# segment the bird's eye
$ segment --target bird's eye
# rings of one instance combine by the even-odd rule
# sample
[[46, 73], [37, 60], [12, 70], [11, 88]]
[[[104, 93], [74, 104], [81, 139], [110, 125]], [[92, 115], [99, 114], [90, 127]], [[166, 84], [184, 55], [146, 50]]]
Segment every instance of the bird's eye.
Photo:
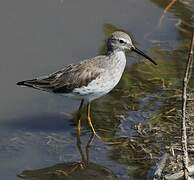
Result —
[[124, 42], [123, 40], [119, 40], [119, 41], [122, 45]]

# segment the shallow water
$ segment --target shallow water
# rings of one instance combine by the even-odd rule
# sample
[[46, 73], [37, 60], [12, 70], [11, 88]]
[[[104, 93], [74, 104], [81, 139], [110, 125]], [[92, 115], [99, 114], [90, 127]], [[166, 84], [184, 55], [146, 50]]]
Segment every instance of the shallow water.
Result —
[[[86, 0], [82, 1], [70, 0], [72, 1], [56, 0], [26, 1], [22, 0], [14, 1], [0, 1], [0, 48], [0, 76], [1, 86], [0, 123], [0, 173], [2, 179], [13, 180], [21, 178], [43, 180], [54, 179], [82, 179], [95, 177], [95, 179], [146, 179], [154, 165], [153, 161], [148, 159], [142, 162], [143, 155], [139, 151], [132, 152], [124, 146], [116, 145], [108, 145], [95, 139], [88, 149], [86, 146], [91, 134], [87, 125], [84, 121], [81, 138], [83, 151], [89, 151], [89, 160], [91, 164], [84, 171], [80, 171], [77, 162], [84, 158], [76, 141], [74, 116], [79, 105], [78, 101], [54, 96], [50, 94], [16, 86], [17, 81], [47, 74], [62, 68], [65, 64], [78, 62], [83, 59], [94, 56], [104, 51], [104, 42], [108, 34], [115, 29], [122, 29], [132, 34], [137, 46], [146, 52], [158, 62], [157, 68], [148, 63], [145, 64], [142, 58], [133, 54], [128, 56], [128, 65], [121, 81], [117, 87], [106, 96], [93, 102], [92, 110], [95, 127], [102, 137], [111, 139], [126, 138], [136, 135], [135, 124], [149, 122], [155, 114], [165, 109], [165, 102], [160, 97], [171, 95], [165, 92], [163, 86], [175, 89], [180, 87], [191, 34], [189, 24], [193, 13], [192, 3], [184, 4], [180, 1], [166, 14], [160, 27], [157, 26], [164, 7], [168, 4], [158, 0], [127, 1], [103, 0], [96, 1]], [[59, 171], [56, 175], [56, 170], [61, 169], [69, 172], [75, 167], [76, 171], [67, 176]], [[16, 176], [20, 173], [20, 178]]]

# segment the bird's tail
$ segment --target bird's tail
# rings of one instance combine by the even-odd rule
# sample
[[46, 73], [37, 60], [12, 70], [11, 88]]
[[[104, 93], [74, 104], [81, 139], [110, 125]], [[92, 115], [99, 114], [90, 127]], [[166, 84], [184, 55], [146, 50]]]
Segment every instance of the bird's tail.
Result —
[[21, 86], [34, 87], [34, 83], [32, 82], [35, 80], [25, 80], [27, 81], [23, 81], [17, 82], [17, 85]]
[[47, 81], [46, 81], [39, 79], [30, 79], [32, 80], [28, 80], [17, 82], [17, 85], [22, 86], [30, 87], [33, 88], [41, 90], [48, 91], [50, 88], [50, 83]]
[[25, 85], [25, 81], [22, 81], [15, 83], [20, 86], [21, 86]]

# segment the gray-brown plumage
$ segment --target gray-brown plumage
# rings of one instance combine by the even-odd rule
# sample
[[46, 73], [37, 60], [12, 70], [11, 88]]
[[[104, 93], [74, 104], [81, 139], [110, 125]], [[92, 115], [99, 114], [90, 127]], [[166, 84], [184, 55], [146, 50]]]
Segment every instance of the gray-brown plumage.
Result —
[[51, 74], [51, 75], [43, 77], [35, 78], [36, 79], [22, 81], [17, 83], [17, 85], [26, 86], [46, 91], [51, 91], [55, 93], [71, 93], [75, 88], [79, 88], [85, 86], [86, 86], [93, 80], [97, 78], [102, 71], [102, 67], [100, 67], [100, 64], [103, 63], [101, 60], [103, 56], [98, 56], [94, 58], [87, 60], [84, 61], [79, 64], [71, 64], [64, 67], [63, 69]]
[[81, 118], [80, 113], [84, 101], [88, 102], [87, 107], [87, 114], [88, 122], [94, 134], [99, 137], [96, 133], [91, 121], [90, 112], [90, 102], [95, 99], [100, 97], [110, 92], [117, 84], [120, 80], [125, 68], [126, 64], [125, 49], [133, 51], [143, 56], [147, 59], [156, 64], [151, 58], [146, 55], [141, 51], [134, 46], [131, 39], [129, 35], [123, 32], [118, 31], [113, 33], [110, 37], [107, 42], [107, 47], [108, 51], [106, 56], [99, 56], [89, 59], [85, 60], [78, 64], [71, 64], [66, 66], [61, 70], [54, 73], [46, 77], [42, 77], [30, 80], [22, 81], [16, 84], [30, 87], [41, 90], [52, 92], [59, 94], [63, 94], [66, 96], [75, 97], [81, 99], [78, 118], [78, 134], [80, 134], [80, 128]]

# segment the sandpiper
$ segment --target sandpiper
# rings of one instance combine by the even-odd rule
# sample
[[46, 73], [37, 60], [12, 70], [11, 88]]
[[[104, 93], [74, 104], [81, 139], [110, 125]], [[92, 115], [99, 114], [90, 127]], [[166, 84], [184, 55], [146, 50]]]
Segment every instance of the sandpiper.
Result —
[[116, 31], [108, 38], [107, 43], [107, 54], [102, 56], [98, 56], [88, 59], [82, 61], [78, 64], [72, 64], [66, 65], [63, 69], [46, 76], [24, 81], [18, 82], [17, 85], [25, 86], [37, 89], [75, 98], [81, 100], [78, 113], [77, 132], [80, 136], [81, 120], [81, 110], [85, 101], [87, 104], [87, 119], [92, 131], [96, 136], [100, 138], [97, 134], [93, 126], [91, 119], [90, 111], [90, 107], [91, 101], [109, 93], [119, 82], [124, 71], [126, 65], [126, 61], [125, 50], [133, 51], [143, 56], [154, 64], [157, 65], [155, 61], [141, 51], [136, 47], [134, 45], [129, 35], [125, 33], [120, 31]]

